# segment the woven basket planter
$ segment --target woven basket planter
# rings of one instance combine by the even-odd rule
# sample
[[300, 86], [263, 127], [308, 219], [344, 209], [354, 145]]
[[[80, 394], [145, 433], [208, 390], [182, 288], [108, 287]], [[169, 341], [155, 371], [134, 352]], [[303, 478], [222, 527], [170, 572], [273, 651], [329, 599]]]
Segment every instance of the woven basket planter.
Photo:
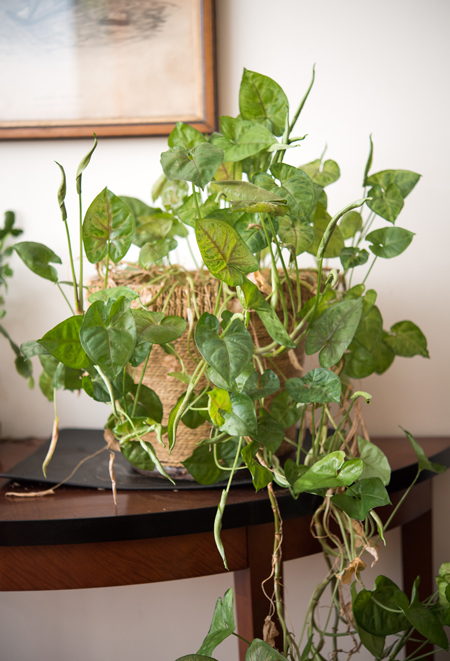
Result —
[[[109, 272], [108, 287], [121, 286], [125, 285], [139, 293], [141, 302], [150, 311], [163, 311], [167, 315], [177, 315], [187, 320], [198, 317], [205, 312], [214, 313], [220, 283], [206, 271], [188, 272], [180, 268], [179, 272], [167, 278], [167, 269], [156, 267], [149, 271], [131, 267], [125, 270], [113, 269]], [[186, 390], [187, 386], [168, 374], [180, 371], [180, 364], [174, 356], [167, 355], [160, 346], [154, 344], [142, 383], [154, 390], [161, 399], [164, 413], [163, 424], [167, 424], [169, 413]], [[176, 444], [171, 453], [159, 444], [154, 442], [154, 436], [148, 435], [162, 464], [170, 468], [183, 468], [181, 462], [191, 455], [199, 442], [210, 437], [210, 424], [206, 422], [195, 429], [190, 429], [181, 422], [178, 427]], [[299, 348], [290, 351], [273, 360], [261, 359], [264, 369], [270, 368], [276, 372], [282, 383], [285, 379], [301, 376], [301, 367], [304, 355], [304, 348], [302, 344]], [[193, 373], [197, 365], [191, 356], [200, 357], [192, 335], [189, 350], [187, 343], [187, 332], [172, 344], [182, 359], [188, 373]], [[262, 347], [272, 343], [271, 339], [256, 313], [252, 313], [248, 329], [256, 346]], [[316, 276], [314, 272], [303, 272], [302, 276], [304, 284], [301, 288], [302, 302], [305, 303], [311, 296], [315, 288]], [[91, 293], [104, 287], [101, 278], [91, 281], [89, 288]], [[231, 301], [227, 308], [235, 312], [242, 310], [237, 298]], [[135, 382], [139, 381], [142, 370], [142, 365], [131, 372]], [[296, 427], [287, 430], [287, 436], [293, 440], [296, 438]], [[198, 382], [197, 392], [208, 383], [205, 377]], [[273, 396], [264, 401], [269, 406]], [[138, 307], [136, 300], [131, 306]], [[278, 312], [281, 317], [281, 303]]]

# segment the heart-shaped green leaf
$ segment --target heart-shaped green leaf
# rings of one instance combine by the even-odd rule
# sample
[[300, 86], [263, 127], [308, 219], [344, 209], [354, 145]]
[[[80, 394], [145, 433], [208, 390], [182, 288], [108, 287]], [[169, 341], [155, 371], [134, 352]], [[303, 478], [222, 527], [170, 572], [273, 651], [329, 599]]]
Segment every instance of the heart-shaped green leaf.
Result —
[[243, 387], [243, 392], [249, 396], [253, 400], [264, 398], [273, 394], [280, 389], [280, 382], [279, 378], [273, 370], [267, 368], [261, 376], [256, 370], [247, 379]]
[[279, 229], [278, 234], [285, 247], [287, 247], [293, 254], [297, 256], [310, 249], [314, 242], [315, 234], [314, 229], [307, 221], [296, 221], [292, 222], [288, 217], [279, 218]]
[[390, 330], [391, 334], [386, 333], [383, 337], [384, 342], [389, 346], [396, 355], [407, 357], [418, 355], [429, 358], [429, 354], [427, 348], [427, 342], [426, 338], [419, 328], [412, 321], [402, 321], [393, 325]]
[[132, 355], [136, 342], [136, 329], [134, 319], [130, 307], [130, 302], [124, 296], [117, 300], [106, 304], [101, 301], [97, 301], [90, 306], [87, 311], [80, 329], [80, 338], [82, 346], [93, 363], [101, 367], [107, 375], [114, 377], [120, 373]]
[[295, 424], [300, 420], [302, 407], [298, 407], [297, 404], [286, 391], [282, 391], [275, 396], [270, 408], [270, 413], [281, 425], [285, 429]]
[[252, 481], [256, 492], [264, 488], [273, 481], [273, 477], [272, 472], [265, 467], [261, 465], [259, 461], [255, 460], [254, 458], [260, 446], [256, 441], [253, 441], [241, 450], [241, 454], [244, 461], [252, 476]]
[[208, 393], [208, 413], [214, 425], [218, 427], [221, 427], [225, 421], [220, 411], [221, 409], [231, 414], [232, 408], [229, 394], [227, 390], [215, 388], [215, 389]]
[[375, 590], [372, 592], [367, 590], [363, 590], [359, 593], [354, 601], [353, 608], [353, 613], [358, 625], [368, 632], [381, 637], [397, 633], [406, 629], [410, 626], [408, 621], [403, 613], [398, 612], [399, 608], [396, 600], [397, 594], [403, 594], [397, 586], [389, 578], [382, 576], [378, 576], [375, 581]]
[[223, 417], [225, 421], [221, 427], [221, 431], [227, 432], [231, 436], [253, 436], [257, 435], [257, 420], [254, 402], [248, 396], [243, 393], [238, 394], [230, 393], [230, 400], [232, 409], [230, 413], [226, 411], [223, 412]]
[[161, 154], [161, 163], [165, 176], [170, 180], [179, 180], [188, 181], [203, 189], [213, 178], [215, 173], [222, 162], [224, 157], [223, 150], [207, 142], [201, 142], [188, 151], [184, 147], [177, 146]]
[[285, 389], [296, 402], [306, 404], [335, 402], [340, 404], [341, 388], [341, 382], [339, 376], [330, 370], [321, 368], [316, 368], [307, 373], [303, 378], [295, 378], [288, 379], [285, 383]]
[[[254, 253], [259, 252], [268, 246], [267, 241], [263, 226], [262, 224], [258, 223], [253, 215], [248, 213], [243, 213], [233, 225], [234, 228], [239, 234], [251, 252]], [[276, 217], [271, 220], [276, 232], [278, 229], [278, 221]], [[266, 229], [270, 240], [272, 237], [272, 232], [270, 226], [269, 228], [266, 223]], [[232, 220], [232, 216], [238, 214], [230, 214]]]
[[152, 243], [147, 243], [141, 248], [139, 256], [139, 263], [144, 269], [148, 269], [151, 265], [167, 256], [171, 250], [174, 250], [178, 244], [176, 240], [172, 238], [165, 238]]
[[283, 90], [275, 81], [268, 77], [244, 68], [244, 71], [240, 86], [239, 95], [239, 107], [240, 113], [243, 119], [264, 122], [268, 119], [272, 125], [274, 135], [281, 136], [288, 120], [289, 106], [288, 100]]
[[240, 284], [243, 278], [242, 273], [249, 273], [258, 269], [259, 264], [236, 230], [223, 221], [211, 219], [203, 219], [196, 222], [196, 232], [197, 242], [205, 264], [212, 274], [232, 286]]
[[[200, 317], [195, 330], [195, 341], [201, 354], [208, 364], [228, 383], [242, 372], [251, 360], [253, 353], [253, 343], [250, 335], [244, 325], [239, 319], [235, 319], [222, 337], [219, 336], [220, 330], [220, 325], [217, 317], [206, 312]], [[232, 433], [231, 435], [240, 435]]]
[[379, 185], [386, 191], [391, 184], [395, 184], [398, 187], [403, 198], [406, 198], [418, 182], [421, 176], [413, 172], [405, 170], [386, 170], [374, 174], [367, 178], [364, 185], [367, 186], [372, 186]]
[[332, 502], [341, 509], [353, 519], [363, 521], [371, 509], [390, 504], [390, 498], [382, 481], [378, 476], [365, 479], [361, 479], [346, 490], [345, 494], [340, 494], [336, 495], [331, 498]]
[[392, 223], [394, 223], [398, 216], [404, 205], [404, 200], [399, 187], [395, 184], [391, 184], [385, 191], [378, 185], [373, 186], [369, 191], [368, 196], [373, 199], [367, 201], [368, 207], [375, 213]]
[[259, 123], [225, 116], [221, 116], [221, 134], [213, 133], [211, 137], [212, 143], [221, 148], [224, 152], [224, 161], [231, 162], [239, 161], [254, 155], [266, 149], [278, 141], [266, 127]]
[[43, 278], [56, 283], [58, 280], [58, 275], [56, 269], [49, 264], [52, 263], [62, 264], [61, 260], [53, 251], [43, 244], [32, 242], [22, 242], [14, 244], [13, 248], [28, 268], [33, 272]]
[[320, 489], [327, 489], [345, 486], [349, 486], [358, 479], [362, 472], [363, 468], [363, 462], [359, 459], [345, 461], [345, 454], [341, 451], [335, 451], [327, 455], [318, 461], [295, 482], [293, 488], [296, 493], [309, 492], [314, 492]]
[[434, 462], [430, 462], [426, 456], [424, 451], [420, 445], [410, 433], [401, 427], [400, 427], [404, 432], [409, 440], [418, 460], [418, 466], [419, 472], [426, 470], [436, 473], [443, 473], [447, 470], [446, 467]]
[[345, 240], [351, 238], [355, 235], [357, 231], [361, 231], [363, 226], [362, 215], [358, 212], [354, 210], [344, 215], [341, 220], [339, 224], [339, 228], [344, 239]]
[[363, 304], [361, 299], [353, 299], [334, 304], [312, 322], [305, 344], [305, 353], [310, 356], [320, 350], [319, 359], [320, 365], [325, 368], [331, 367], [339, 361], [352, 340], [358, 326], [361, 317]]
[[252, 438], [266, 447], [271, 453], [275, 453], [279, 448], [284, 439], [284, 430], [280, 423], [276, 420], [268, 413], [263, 409], [258, 420], [258, 426], [257, 433], [251, 436]]
[[[182, 222], [192, 227], [195, 227], [195, 221], [198, 217], [197, 208], [195, 202], [194, 194], [186, 199], [182, 206], [180, 206], [175, 212]], [[210, 213], [219, 209], [218, 205], [215, 200], [216, 195], [210, 195], [203, 204], [200, 199], [196, 199], [199, 204], [200, 212], [202, 218], [206, 217]]]
[[96, 263], [106, 258], [108, 254], [112, 261], [116, 264], [125, 256], [131, 245], [135, 230], [134, 216], [125, 202], [106, 188], [93, 200], [86, 213], [83, 224], [83, 240], [86, 256], [91, 263]]
[[210, 628], [208, 633], [197, 653], [209, 657], [218, 645], [235, 631], [234, 611], [233, 602], [233, 590], [231, 587], [224, 595], [223, 600], [220, 598], [217, 600]]
[[116, 300], [120, 297], [123, 296], [131, 301], [139, 298], [139, 294], [127, 286], [117, 286], [119, 287], [114, 287], [100, 290], [90, 295], [88, 299], [91, 304], [99, 300], [105, 302], [112, 300]]
[[148, 310], [137, 309], [132, 311], [136, 327], [137, 345], [147, 343], [162, 345], [172, 342], [180, 337], [185, 331], [187, 324], [185, 320], [178, 316], [166, 316], [162, 313], [146, 311]]
[[182, 122], [177, 122], [168, 139], [168, 143], [171, 148], [179, 146], [183, 147], [185, 150], [189, 150], [201, 143], [206, 142], [205, 136], [195, 128]]
[[325, 187], [335, 182], [340, 176], [340, 169], [337, 163], [330, 159], [322, 163], [321, 159], [318, 159], [310, 163], [300, 166], [300, 169], [304, 171], [311, 179], [316, 184], [322, 187]]
[[389, 462], [382, 450], [366, 439], [358, 436], [357, 440], [359, 453], [364, 464], [364, 468], [360, 480], [374, 477], [378, 477], [386, 487], [390, 483], [391, 471]]
[[364, 264], [368, 261], [369, 253], [365, 249], [361, 249], [354, 247], [349, 246], [342, 249], [339, 256], [344, 270], [347, 270]]
[[261, 187], [245, 181], [226, 180], [226, 181], [215, 182], [215, 186], [231, 201], [234, 202], [238, 201], [247, 203], [261, 203], [266, 202], [271, 203], [284, 203], [285, 199], [280, 197], [272, 192]]
[[83, 320], [83, 316], [73, 316], [62, 322], [46, 333], [38, 342], [60, 362], [65, 365], [74, 369], [79, 369], [88, 367], [90, 363], [85, 351], [81, 344], [80, 337], [80, 330]]

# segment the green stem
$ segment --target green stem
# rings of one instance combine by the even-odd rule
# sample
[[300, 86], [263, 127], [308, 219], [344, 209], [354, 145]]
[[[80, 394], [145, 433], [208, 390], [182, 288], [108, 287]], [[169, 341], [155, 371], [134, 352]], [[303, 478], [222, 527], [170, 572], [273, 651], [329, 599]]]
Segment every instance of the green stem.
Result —
[[108, 243], [108, 248], [106, 265], [104, 281], [104, 289], [107, 289], [107, 285], [109, 269], [109, 262], [110, 258], [109, 251], [109, 241]]
[[107, 388], [110, 397], [110, 401], [113, 412], [113, 414], [117, 419], [117, 412], [115, 400], [113, 392], [112, 386], [108, 378], [103, 371], [98, 365], [95, 365], [96, 370], [97, 370], [104, 382]]
[[280, 293], [280, 297], [283, 309], [283, 313], [284, 319], [283, 324], [285, 328], [287, 328], [288, 322], [288, 312], [286, 303], [282, 292], [281, 285], [276, 264], [276, 260], [273, 253], [271, 240], [269, 237], [268, 233], [263, 216], [261, 215], [261, 222], [269, 249], [271, 257], [272, 269], [272, 273], [276, 283], [276, 287]]
[[314, 83], [315, 77], [315, 63], [313, 67], [312, 79], [307, 91], [300, 104], [289, 127], [288, 136], [289, 137], [295, 125], [306, 102]]
[[83, 234], [82, 211], [82, 196], [80, 190], [79, 197], [79, 230], [80, 252], [80, 268], [79, 287], [79, 291], [78, 298], [80, 306], [80, 311], [83, 312]]
[[202, 218], [200, 211], [199, 203], [198, 203], [196, 186], [193, 183], [193, 190], [194, 200], [196, 208], [198, 220]]
[[219, 285], [216, 302], [215, 307], [214, 314], [216, 317], [220, 306], [220, 299], [222, 292], [223, 283], [222, 280], [220, 280]]
[[[398, 653], [404, 646], [409, 638], [412, 634], [414, 630], [414, 628], [412, 628], [404, 632], [394, 649], [392, 653], [389, 657], [389, 661], [394, 661]], [[414, 652], [413, 655], [409, 655], [414, 656]]]
[[297, 449], [297, 453], [296, 462], [298, 466], [300, 463], [300, 455], [302, 448], [302, 434], [303, 428], [304, 418], [306, 407], [304, 406], [302, 410], [299, 429], [299, 439]]
[[140, 377], [139, 383], [136, 392], [131, 415], [132, 419], [134, 417], [139, 399], [140, 392], [147, 366], [150, 354], [152, 349], [152, 345], [150, 345], [149, 349]]
[[186, 240], [189, 251], [192, 258], [194, 262], [197, 271], [198, 269], [199, 271], [199, 266], [194, 254], [191, 246], [189, 240], [188, 236], [186, 236]]
[[71, 242], [69, 230], [67, 220], [64, 221], [65, 226], [68, 245], [69, 253], [73, 282], [73, 286], [75, 303], [75, 307], [77, 312], [81, 312], [78, 298], [77, 285], [73, 257]]
[[362, 283], [364, 285], [375, 263], [378, 257], [376, 255]]
[[285, 263], [276, 233], [273, 225], [272, 218], [268, 216], [273, 238], [277, 247], [278, 252], [282, 266], [285, 276], [291, 301], [292, 313], [295, 317], [295, 306], [292, 288], [290, 279]]
[[57, 283], [56, 283], [60, 291], [68, 305], [71, 311], [73, 316], [75, 316], [75, 313], [67, 297], [61, 287], [58, 281]]

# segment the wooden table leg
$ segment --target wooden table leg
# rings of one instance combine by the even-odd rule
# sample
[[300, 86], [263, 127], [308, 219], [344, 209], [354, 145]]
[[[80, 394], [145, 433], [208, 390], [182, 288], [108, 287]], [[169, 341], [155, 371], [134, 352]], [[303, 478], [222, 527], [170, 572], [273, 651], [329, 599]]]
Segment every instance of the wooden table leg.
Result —
[[[419, 592], [422, 599], [426, 598], [434, 592], [433, 583], [432, 550], [432, 512], [429, 510], [414, 520], [402, 526], [401, 530], [403, 569], [403, 580], [404, 590], [409, 598], [415, 578], [420, 575], [420, 581]], [[406, 645], [406, 655], [408, 656], [414, 652], [420, 644], [409, 641]], [[427, 644], [420, 653], [425, 654], [432, 651], [434, 646]], [[434, 655], [429, 655], [428, 659], [432, 660]], [[418, 633], [415, 638], [422, 638]]]

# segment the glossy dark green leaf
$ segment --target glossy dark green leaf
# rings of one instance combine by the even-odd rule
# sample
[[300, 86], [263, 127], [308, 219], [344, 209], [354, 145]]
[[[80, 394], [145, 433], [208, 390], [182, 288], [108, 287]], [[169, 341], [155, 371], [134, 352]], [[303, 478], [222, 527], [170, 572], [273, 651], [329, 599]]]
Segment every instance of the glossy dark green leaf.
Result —
[[355, 236], [357, 231], [361, 231], [363, 226], [363, 222], [361, 214], [357, 211], [353, 210], [344, 215], [341, 220], [339, 224], [339, 228], [341, 232], [343, 239], [346, 240]]
[[361, 249], [354, 247], [344, 247], [341, 251], [339, 256], [344, 270], [347, 270], [364, 264], [368, 261], [369, 253], [365, 249]]
[[110, 395], [103, 380], [99, 375], [95, 376], [83, 376], [81, 384], [82, 388], [88, 396], [96, 401], [101, 402], [110, 403], [111, 400]]
[[449, 648], [447, 636], [442, 625], [439, 620], [433, 612], [423, 604], [417, 600], [407, 607], [405, 601], [400, 599], [399, 604], [411, 625], [421, 634], [432, 643], [447, 651]]
[[[360, 627], [356, 621], [355, 626], [357, 632], [364, 647], [377, 659], [382, 658], [385, 645], [385, 637], [375, 636], [371, 634]], [[356, 582], [353, 582], [350, 587], [353, 605], [357, 596], [356, 586]]]
[[90, 295], [88, 299], [91, 304], [99, 300], [105, 302], [111, 300], [115, 300], [122, 296], [123, 296], [129, 300], [135, 300], [139, 298], [139, 294], [130, 288], [126, 286], [117, 286], [119, 287], [114, 287], [100, 290]]
[[256, 492], [264, 488], [273, 481], [273, 473], [263, 466], [256, 460], [254, 458], [259, 448], [259, 444], [255, 441], [253, 441], [244, 447], [241, 452], [244, 461], [252, 476], [252, 481]]
[[299, 479], [309, 468], [303, 464], [298, 465], [292, 460], [289, 458], [285, 461], [284, 470], [285, 476], [291, 486], [293, 486], [297, 479]]
[[243, 76], [241, 81], [239, 93], [239, 108], [242, 118], [248, 120], [254, 120], [262, 122], [268, 119], [272, 124], [274, 135], [281, 136], [288, 120], [289, 106], [288, 100], [283, 90], [275, 81], [268, 77], [244, 68]]
[[43, 278], [56, 283], [58, 280], [58, 275], [56, 269], [50, 265], [51, 263], [62, 264], [61, 260], [53, 251], [43, 244], [32, 242], [22, 242], [14, 244], [13, 248], [28, 268], [33, 272]]
[[286, 659], [283, 655], [267, 643], [261, 640], [256, 638], [251, 643], [246, 652], [245, 661], [286, 661]]
[[406, 629], [410, 626], [408, 621], [403, 614], [399, 612], [396, 597], [401, 591], [391, 580], [383, 576], [378, 576], [375, 582], [375, 587], [374, 591], [362, 590], [357, 596], [353, 605], [353, 613], [358, 625], [371, 634], [381, 637], [397, 633]]
[[300, 166], [300, 169], [304, 171], [311, 179], [316, 184], [325, 187], [335, 182], [340, 176], [340, 170], [338, 164], [334, 161], [330, 159], [322, 163], [321, 158], [305, 165]]
[[376, 477], [380, 479], [385, 487], [390, 483], [391, 471], [389, 462], [382, 450], [368, 440], [358, 436], [357, 440], [360, 457], [363, 461], [364, 465], [360, 480]]
[[261, 376], [256, 370], [247, 379], [243, 387], [243, 392], [249, 396], [253, 400], [264, 398], [273, 394], [280, 389], [280, 382], [279, 378], [273, 370], [267, 368]]
[[310, 356], [320, 350], [319, 359], [320, 365], [325, 368], [333, 366], [339, 361], [352, 340], [359, 323], [362, 311], [362, 299], [357, 299], [336, 303], [320, 315], [311, 325], [305, 344], [305, 353]]
[[211, 142], [215, 145], [221, 148], [224, 152], [224, 161], [231, 162], [239, 161], [254, 155], [266, 149], [277, 142], [273, 134], [263, 125], [255, 122], [224, 116], [220, 119], [221, 125], [221, 134], [217, 133], [213, 133], [211, 137]]
[[86, 312], [80, 331], [80, 338], [82, 346], [93, 363], [99, 366], [109, 375], [114, 377], [118, 375], [131, 357], [136, 343], [136, 327], [130, 307], [130, 302], [123, 297], [112, 303], [105, 304], [101, 301], [94, 302]]
[[[140, 416], [144, 416], [153, 420], [158, 423], [162, 423], [163, 413], [163, 407], [160, 398], [154, 390], [142, 384], [140, 386], [138, 403], [136, 407], [135, 415]], [[138, 388], [137, 384], [133, 384], [131, 391], [133, 395], [133, 404], [136, 397]]]
[[399, 227], [389, 227], [376, 230], [368, 234], [366, 238], [371, 244], [370, 249], [373, 253], [379, 257], [389, 259], [400, 255], [410, 244], [415, 234]]
[[236, 230], [223, 221], [208, 219], [196, 221], [196, 235], [199, 248], [206, 266], [214, 276], [222, 280], [232, 287], [242, 283], [242, 273], [250, 273], [258, 269], [259, 264]]
[[385, 341], [387, 334], [383, 332], [382, 338], [377, 344], [372, 351], [372, 355], [375, 361], [375, 371], [377, 374], [381, 374], [385, 372], [391, 365], [395, 357], [395, 353], [393, 351]]
[[242, 393], [238, 394], [230, 393], [231, 406], [232, 408], [231, 413], [223, 411], [223, 417], [225, 421], [221, 427], [221, 431], [227, 432], [231, 436], [255, 436], [257, 433], [257, 421], [255, 407], [254, 403], [246, 394]]
[[207, 142], [201, 142], [189, 150], [179, 146], [162, 153], [161, 158], [161, 163], [165, 176], [170, 180], [179, 180], [188, 181], [203, 189], [213, 178], [224, 157], [223, 150]]
[[197, 653], [210, 656], [216, 647], [235, 631], [235, 626], [233, 604], [233, 590], [231, 587], [224, 595], [223, 600], [219, 598], [216, 604], [211, 624], [209, 631], [200, 648]]
[[86, 368], [90, 362], [82, 345], [80, 339], [80, 330], [83, 320], [83, 316], [72, 316], [59, 324], [45, 334], [38, 342], [60, 362], [69, 367], [76, 369]]
[[195, 341], [200, 352], [208, 364], [215, 369], [224, 380], [228, 383], [242, 372], [250, 361], [253, 354], [253, 343], [250, 335], [242, 322], [238, 319], [234, 320], [224, 336], [219, 338], [220, 326], [217, 317], [206, 312], [200, 317], [195, 330]]
[[279, 227], [278, 234], [285, 247], [287, 247], [293, 254], [297, 256], [310, 249], [314, 242], [315, 235], [314, 228], [308, 223], [304, 221], [291, 221], [286, 217], [279, 219]]
[[185, 150], [189, 150], [198, 145], [206, 141], [205, 135], [195, 128], [182, 122], [177, 122], [168, 139], [168, 144], [171, 148], [179, 146], [183, 147]]
[[392, 223], [396, 223], [395, 222], [404, 205], [404, 199], [399, 188], [396, 184], [390, 184], [386, 190], [384, 190], [378, 185], [373, 186], [368, 193], [368, 197], [373, 198], [367, 201], [367, 205], [373, 212]]
[[301, 415], [301, 407], [297, 407], [297, 404], [286, 391], [282, 391], [275, 396], [270, 408], [270, 413], [281, 425], [285, 429], [286, 429], [297, 423], [300, 419]]
[[427, 348], [427, 342], [426, 338], [418, 327], [412, 321], [402, 321], [393, 325], [390, 330], [390, 334], [385, 334], [383, 340], [389, 346], [396, 355], [407, 357], [418, 355], [429, 358], [429, 354]]
[[318, 461], [294, 483], [294, 489], [296, 493], [309, 492], [314, 492], [320, 489], [325, 489], [345, 486], [349, 486], [359, 478], [363, 469], [363, 462], [359, 459], [345, 461], [345, 454], [341, 451], [336, 451], [330, 453]]
[[288, 379], [285, 383], [285, 389], [296, 402], [306, 404], [335, 402], [340, 404], [341, 390], [341, 382], [338, 375], [330, 370], [321, 368], [317, 368], [310, 371], [302, 378], [295, 378]]
[[[313, 244], [307, 251], [311, 254], [316, 255], [326, 230], [329, 224], [332, 219], [322, 204], [318, 203], [314, 217], [314, 228], [315, 236]], [[324, 255], [325, 258], [329, 258], [338, 257], [345, 246], [339, 227], [336, 227], [333, 232], [326, 248]]]
[[252, 435], [252, 439], [265, 446], [271, 453], [275, 453], [279, 448], [284, 438], [284, 430], [278, 421], [263, 409], [260, 413], [260, 417], [258, 419], [258, 425], [257, 434]]
[[180, 337], [186, 329], [187, 323], [184, 319], [178, 316], [164, 316], [164, 313], [152, 312], [141, 309], [132, 310], [132, 312], [136, 326], [137, 344], [148, 343], [162, 345], [172, 342]]
[[421, 176], [413, 172], [405, 170], [386, 170], [369, 176], [366, 180], [365, 185], [370, 186], [379, 185], [386, 191], [390, 185], [395, 184], [399, 189], [403, 198], [406, 198], [418, 182]]
[[[217, 465], [214, 460], [212, 447], [205, 442], [194, 450], [191, 456], [182, 462], [196, 482], [205, 485], [211, 485], [226, 480], [229, 476], [229, 471], [221, 470]], [[224, 442], [217, 443], [216, 446], [217, 459], [220, 465], [230, 467], [233, 465], [239, 443], [239, 439], [233, 437]], [[238, 458], [237, 467], [242, 463], [242, 459]]]
[[141, 446], [139, 442], [135, 441], [127, 441], [121, 444], [121, 452], [130, 464], [141, 470], [152, 471], [155, 469], [155, 464], [149, 455]]
[[178, 245], [176, 240], [172, 238], [167, 238], [165, 239], [161, 239], [155, 242], [146, 244], [141, 248], [139, 256], [139, 263], [144, 269], [148, 269], [151, 265], [167, 256], [171, 250], [174, 250]]
[[96, 263], [106, 258], [108, 254], [115, 265], [123, 258], [130, 248], [135, 230], [135, 224], [134, 217], [129, 208], [121, 199], [106, 188], [93, 200], [86, 213], [83, 224], [83, 240], [86, 256], [91, 263]]
[[390, 504], [389, 496], [383, 483], [379, 477], [373, 477], [360, 480], [346, 490], [345, 494], [340, 494], [336, 495], [331, 498], [332, 502], [353, 519], [363, 521], [371, 509]]
[[410, 433], [401, 427], [400, 427], [406, 435], [417, 457], [418, 461], [418, 466], [419, 472], [426, 470], [436, 473], [443, 473], [446, 471], [446, 467], [434, 462], [430, 462], [426, 456], [424, 451], [420, 445]]

